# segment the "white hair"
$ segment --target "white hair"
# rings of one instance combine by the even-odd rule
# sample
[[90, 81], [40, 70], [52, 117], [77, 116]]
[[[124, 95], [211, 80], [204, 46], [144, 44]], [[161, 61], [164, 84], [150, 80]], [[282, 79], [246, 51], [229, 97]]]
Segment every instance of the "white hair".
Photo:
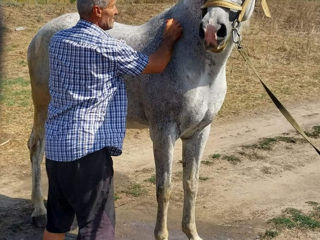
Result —
[[81, 18], [87, 18], [91, 16], [93, 6], [96, 5], [102, 8], [104, 8], [108, 6], [110, 0], [77, 0], [77, 9], [79, 14]]

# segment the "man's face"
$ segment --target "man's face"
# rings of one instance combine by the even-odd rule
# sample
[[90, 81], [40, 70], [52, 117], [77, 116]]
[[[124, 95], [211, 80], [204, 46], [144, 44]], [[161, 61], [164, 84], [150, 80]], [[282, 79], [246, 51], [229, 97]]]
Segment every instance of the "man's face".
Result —
[[104, 30], [108, 30], [112, 28], [115, 20], [114, 19], [115, 15], [119, 14], [116, 6], [116, 0], [110, 0], [110, 1], [107, 7], [102, 9], [101, 10], [101, 16], [99, 19], [98, 23], [99, 27], [103, 29]]

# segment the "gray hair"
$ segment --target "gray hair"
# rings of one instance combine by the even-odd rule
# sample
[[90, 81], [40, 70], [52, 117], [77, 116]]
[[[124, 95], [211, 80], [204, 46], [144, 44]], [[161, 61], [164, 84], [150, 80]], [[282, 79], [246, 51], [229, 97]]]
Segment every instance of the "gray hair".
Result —
[[102, 8], [104, 8], [108, 6], [110, 0], [77, 0], [77, 9], [79, 14], [81, 18], [89, 18], [91, 15], [93, 6], [96, 5]]

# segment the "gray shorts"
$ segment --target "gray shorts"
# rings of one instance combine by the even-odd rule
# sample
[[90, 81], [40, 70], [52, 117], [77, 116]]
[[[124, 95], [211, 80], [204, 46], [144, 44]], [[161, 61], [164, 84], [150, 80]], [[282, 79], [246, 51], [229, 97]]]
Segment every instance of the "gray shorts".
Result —
[[46, 159], [46, 166], [49, 183], [48, 199], [47, 206], [47, 213], [48, 219], [46, 228], [48, 232], [55, 233], [65, 233], [69, 231], [75, 216], [76, 216], [79, 228], [78, 240], [114, 240], [115, 232], [115, 216], [114, 203], [113, 180], [113, 161], [107, 148], [97, 151], [77, 160], [69, 162], [59, 162]]

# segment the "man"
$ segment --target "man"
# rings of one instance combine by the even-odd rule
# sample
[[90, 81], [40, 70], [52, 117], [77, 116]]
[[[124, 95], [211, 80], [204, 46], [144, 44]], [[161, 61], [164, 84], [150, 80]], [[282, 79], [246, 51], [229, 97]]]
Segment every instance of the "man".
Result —
[[113, 28], [114, 18], [118, 13], [115, 0], [78, 0], [77, 4], [80, 20], [74, 27], [59, 32], [52, 37], [49, 48], [49, 61], [50, 73], [49, 86], [51, 98], [48, 109], [48, 118], [46, 124], [46, 165], [49, 182], [49, 187], [47, 209], [48, 222], [43, 236], [43, 240], [62, 240], [69, 229], [76, 215], [79, 227], [78, 239], [85, 240], [113, 240], [115, 220], [113, 192], [113, 168], [111, 156], [120, 155], [125, 131], [125, 127], [127, 102], [124, 82], [121, 77], [123, 74], [136, 75], [143, 73], [158, 73], [164, 70], [170, 60], [174, 44], [180, 37], [182, 33], [182, 28], [178, 22], [172, 19], [167, 21], [162, 42], [158, 50], [149, 57], [132, 49], [123, 42], [113, 39], [105, 30]]

